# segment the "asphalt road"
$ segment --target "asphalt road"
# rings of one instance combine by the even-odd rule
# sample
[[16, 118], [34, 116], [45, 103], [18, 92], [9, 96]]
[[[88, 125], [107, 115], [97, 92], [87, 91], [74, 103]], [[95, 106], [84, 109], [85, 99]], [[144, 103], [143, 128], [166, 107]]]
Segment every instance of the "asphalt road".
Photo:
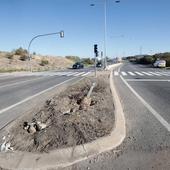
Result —
[[76, 81], [90, 74], [93, 70], [91, 69], [77, 69], [75, 70], [70, 69], [59, 71], [44, 72], [32, 73], [21, 73], [1, 74], [0, 77], [0, 129], [13, 120], [19, 116], [19, 113], [16, 114], [14, 108], [17, 108], [17, 111], [22, 113], [24, 111], [23, 108], [26, 107], [28, 108], [30, 106], [24, 106], [25, 103], [32, 100], [35, 97], [37, 97], [49, 90], [58, 85], [64, 85], [61, 83], [67, 83], [67, 84], [72, 81], [70, 80]]
[[123, 108], [125, 116], [126, 122], [126, 137], [123, 143], [117, 148], [108, 152], [93, 157], [69, 167], [62, 169], [63, 170], [132, 170], [148, 170], [152, 169], [157, 170], [170, 170], [170, 71], [162, 69], [151, 68], [146, 66], [139, 65], [135, 65], [127, 63], [113, 72], [114, 76], [114, 80]]

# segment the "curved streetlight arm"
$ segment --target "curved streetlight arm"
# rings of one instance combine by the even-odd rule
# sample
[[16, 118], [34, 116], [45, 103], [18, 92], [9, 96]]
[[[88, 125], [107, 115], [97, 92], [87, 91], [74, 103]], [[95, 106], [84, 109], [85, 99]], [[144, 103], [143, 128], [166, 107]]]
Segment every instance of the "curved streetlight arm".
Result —
[[37, 37], [48, 36], [58, 34], [60, 34], [60, 37], [63, 38], [64, 36], [64, 31], [60, 31], [60, 32], [51, 33], [45, 34], [41, 34], [34, 37], [33, 37], [29, 43], [28, 47], [28, 51], [29, 57], [28, 55], [30, 61], [31, 58], [30, 55], [30, 47], [34, 39], [39, 38]]
[[[39, 37], [46, 36], [55, 35], [56, 34], [60, 34], [60, 37], [63, 38], [64, 38], [64, 31], [60, 31], [60, 32], [51, 33], [43, 34], [38, 35], [33, 37], [29, 43], [28, 48], [28, 57], [29, 61], [31, 61], [30, 48], [33, 41], [34, 40]], [[30, 62], [30, 70], [32, 73], [32, 67]]]

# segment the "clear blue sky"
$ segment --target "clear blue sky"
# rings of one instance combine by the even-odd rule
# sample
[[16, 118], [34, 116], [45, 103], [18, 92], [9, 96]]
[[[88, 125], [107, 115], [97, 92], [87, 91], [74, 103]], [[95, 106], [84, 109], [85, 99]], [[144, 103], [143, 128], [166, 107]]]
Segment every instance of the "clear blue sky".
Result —
[[[29, 41], [34, 35], [65, 30], [65, 38], [62, 39], [57, 36], [43, 37], [34, 41], [30, 50], [43, 54], [47, 54], [63, 56], [68, 55], [76, 55], [82, 57], [93, 57], [93, 44], [97, 43], [99, 47], [99, 50], [103, 50], [103, 31], [104, 33], [103, 25], [104, 21], [103, 4], [103, 0], [0, 0], [0, 51], [10, 51], [19, 47], [27, 48]], [[144, 53], [152, 53], [170, 51], [170, 0], [121, 0], [121, 3], [117, 4], [112, 0], [108, 0], [107, 7], [107, 53], [109, 57], [116, 56], [139, 54], [139, 49], [141, 45]], [[93, 7], [89, 5], [93, 3], [97, 4]]]

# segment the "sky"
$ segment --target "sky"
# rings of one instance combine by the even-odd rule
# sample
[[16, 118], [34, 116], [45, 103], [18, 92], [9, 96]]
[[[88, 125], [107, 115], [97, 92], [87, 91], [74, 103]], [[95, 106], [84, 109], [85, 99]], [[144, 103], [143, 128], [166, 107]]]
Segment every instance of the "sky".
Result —
[[[10, 51], [22, 47], [27, 49], [29, 42], [35, 35], [57, 32], [64, 29], [65, 34], [65, 38], [60, 38], [59, 35], [54, 35], [45, 37], [41, 37], [34, 40], [31, 46], [31, 52], [35, 52], [39, 54], [61, 56], [72, 55], [82, 57], [93, 57], [93, 45], [98, 43], [98, 50], [103, 52], [104, 36], [104, 0], [0, 0], [0, 51]], [[154, 54], [154, 53], [170, 51], [170, 0], [120, 0], [120, 3], [115, 3], [115, 0], [107, 0], [107, 33], [106, 38], [107, 56], [112, 57], [119, 57], [133, 55], [137, 55], [141, 53], [146, 54]], [[95, 6], [90, 6], [90, 4], [95, 4]]]

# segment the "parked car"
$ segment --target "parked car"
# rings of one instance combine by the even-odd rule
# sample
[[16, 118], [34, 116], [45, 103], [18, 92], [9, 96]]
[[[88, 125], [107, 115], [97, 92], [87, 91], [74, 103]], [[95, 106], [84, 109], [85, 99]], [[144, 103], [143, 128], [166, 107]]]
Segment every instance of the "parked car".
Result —
[[74, 64], [73, 64], [72, 68], [75, 69], [79, 69], [84, 68], [84, 65], [82, 63], [78, 62]]
[[161, 68], [165, 68], [166, 66], [166, 61], [164, 60], [156, 60], [154, 64], [152, 65], [155, 67]]

